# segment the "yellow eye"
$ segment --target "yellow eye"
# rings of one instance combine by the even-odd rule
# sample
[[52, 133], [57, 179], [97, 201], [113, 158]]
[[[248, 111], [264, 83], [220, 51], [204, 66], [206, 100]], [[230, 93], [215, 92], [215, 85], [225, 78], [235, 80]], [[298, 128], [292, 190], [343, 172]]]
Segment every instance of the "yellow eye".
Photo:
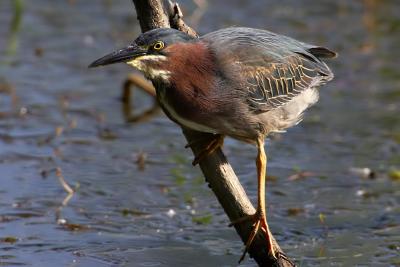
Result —
[[160, 41], [158, 41], [153, 45], [153, 49], [158, 50], [160, 50], [164, 48], [164, 42]]

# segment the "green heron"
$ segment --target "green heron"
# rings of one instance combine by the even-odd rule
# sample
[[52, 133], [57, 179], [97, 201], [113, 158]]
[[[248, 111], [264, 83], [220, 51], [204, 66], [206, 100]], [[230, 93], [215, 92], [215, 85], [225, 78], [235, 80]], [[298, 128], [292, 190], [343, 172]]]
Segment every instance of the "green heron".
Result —
[[233, 223], [238, 223], [250, 219], [254, 220], [254, 225], [246, 243], [245, 254], [260, 228], [264, 231], [268, 242], [270, 255], [276, 257], [266, 217], [265, 184], [267, 158], [264, 149], [265, 136], [273, 132], [280, 132], [300, 122], [304, 111], [318, 100], [318, 87], [332, 79], [334, 75], [329, 68], [321, 59], [335, 57], [336, 53], [326, 48], [301, 42], [285, 36], [263, 30], [238, 27], [232, 27], [212, 32], [198, 38], [192, 37], [183, 32], [168, 28], [155, 29], [142, 34], [130, 45], [93, 62], [89, 67], [94, 67], [120, 62], [124, 62], [143, 72], [146, 78], [150, 79], [156, 89], [158, 102], [169, 118], [183, 127], [206, 133], [213, 133], [215, 137], [195, 159], [194, 164], [198, 163], [203, 157], [222, 145], [224, 137], [228, 136], [242, 141], [255, 144], [259, 150], [256, 161], [258, 180], [258, 203], [256, 213], [252, 216], [243, 218]]

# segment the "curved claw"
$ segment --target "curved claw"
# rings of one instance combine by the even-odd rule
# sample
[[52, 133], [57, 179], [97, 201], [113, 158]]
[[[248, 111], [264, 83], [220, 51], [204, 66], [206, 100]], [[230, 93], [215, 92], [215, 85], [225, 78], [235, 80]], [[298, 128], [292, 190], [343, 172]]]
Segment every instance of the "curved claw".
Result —
[[252, 243], [260, 228], [262, 229], [265, 235], [268, 245], [269, 253], [272, 257], [277, 258], [277, 257], [274, 246], [273, 247], [272, 237], [271, 239], [272, 234], [270, 232], [266, 218], [261, 212], [257, 212], [253, 215], [249, 215], [241, 218], [233, 222], [231, 222], [229, 226], [232, 226], [236, 224], [241, 223], [248, 220], [253, 220], [255, 221], [253, 225], [252, 230], [246, 242], [244, 250], [242, 255], [239, 260], [239, 264], [240, 263], [244, 260], [247, 253]]
[[255, 237], [260, 227], [260, 221], [258, 220], [253, 226], [253, 228], [245, 245], [245, 248], [242, 254], [242, 255], [239, 260], [238, 263], [240, 263], [244, 260], [249, 248]]
[[220, 147], [222, 147], [224, 140], [224, 136], [219, 134], [217, 134], [207, 145], [207, 146], [198, 153], [195, 157], [192, 163], [193, 166], [197, 165], [197, 164], [207, 156], [211, 154], [217, 149]]

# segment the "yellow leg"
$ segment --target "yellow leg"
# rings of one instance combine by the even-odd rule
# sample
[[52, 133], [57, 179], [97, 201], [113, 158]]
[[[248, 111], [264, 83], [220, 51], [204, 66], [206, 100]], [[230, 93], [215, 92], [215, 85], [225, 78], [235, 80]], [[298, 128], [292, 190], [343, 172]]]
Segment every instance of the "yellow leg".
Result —
[[208, 143], [202, 151], [196, 155], [192, 163], [193, 166], [197, 165], [202, 159], [207, 156], [214, 152], [216, 149], [223, 146], [224, 138], [225, 136], [220, 134], [216, 134], [214, 138]]
[[258, 204], [257, 208], [261, 222], [261, 227], [265, 230], [270, 252], [272, 256], [276, 258], [275, 252], [272, 241], [272, 235], [269, 228], [266, 217], [266, 199], [265, 194], [266, 180], [267, 158], [264, 148], [264, 137], [262, 137], [257, 139], [258, 153], [256, 162], [258, 174]]
[[254, 220], [253, 228], [247, 240], [244, 251], [241, 258], [240, 257], [239, 263], [243, 260], [249, 248], [260, 228], [264, 231], [268, 244], [269, 253], [276, 258], [276, 254], [272, 242], [272, 238], [266, 218], [266, 210], [265, 191], [266, 169], [267, 163], [267, 159], [266, 154], [264, 148], [264, 136], [257, 138], [258, 155], [256, 161], [257, 170], [258, 178], [258, 201], [257, 210], [255, 214], [249, 217], [244, 217], [233, 223], [234, 224], [250, 219]]

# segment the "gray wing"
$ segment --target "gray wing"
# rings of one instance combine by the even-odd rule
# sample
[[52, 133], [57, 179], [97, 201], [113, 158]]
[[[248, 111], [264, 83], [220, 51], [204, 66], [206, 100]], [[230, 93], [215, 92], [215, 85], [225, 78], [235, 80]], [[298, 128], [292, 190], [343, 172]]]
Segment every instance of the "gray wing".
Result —
[[284, 62], [277, 62], [264, 64], [260, 64], [256, 61], [248, 62], [241, 64], [242, 74], [246, 80], [246, 88], [248, 92], [248, 102], [251, 108], [259, 112], [264, 112], [276, 108], [285, 104], [308, 88], [312, 88], [317, 87], [332, 79], [333, 75], [330, 71], [328, 72], [324, 63], [311, 61], [300, 54], [296, 54], [286, 57]]
[[219, 62], [225, 66], [233, 66], [240, 77], [242, 84], [242, 89], [246, 90], [247, 98], [250, 108], [257, 112], [265, 112], [283, 105], [308, 88], [316, 87], [332, 79], [333, 75], [328, 66], [319, 58], [330, 58], [336, 56], [334, 52], [322, 47], [315, 46], [297, 41], [289, 37], [262, 30], [247, 28], [229, 28], [214, 32], [201, 37], [207, 40], [211, 45], [212, 49], [218, 49], [215, 54], [218, 55]]

